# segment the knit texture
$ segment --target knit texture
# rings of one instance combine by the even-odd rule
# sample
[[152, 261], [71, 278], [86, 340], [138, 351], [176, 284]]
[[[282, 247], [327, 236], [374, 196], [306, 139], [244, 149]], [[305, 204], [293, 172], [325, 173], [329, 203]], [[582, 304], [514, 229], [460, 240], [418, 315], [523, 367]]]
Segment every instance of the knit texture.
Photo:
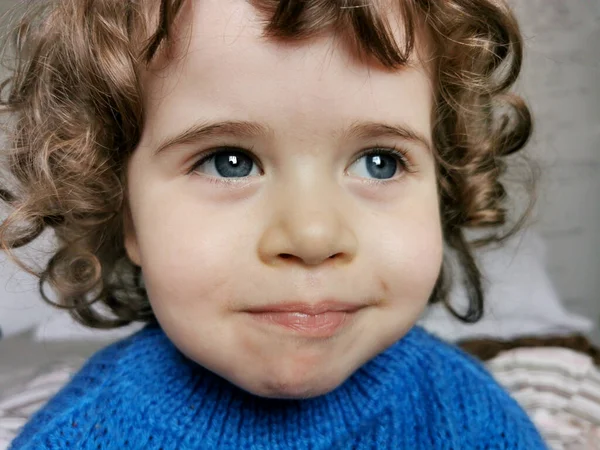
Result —
[[480, 364], [459, 350], [442, 342], [418, 327], [413, 328], [404, 338], [366, 364], [335, 390], [324, 396], [302, 400], [270, 400], [251, 395], [184, 357], [157, 326], [149, 326], [133, 336], [104, 349], [94, 356], [62, 391], [32, 418], [12, 445], [11, 450], [73, 449], [96, 450], [280, 449], [284, 450], [355, 449], [537, 450], [546, 448], [536, 430], [524, 412], [492, 378]]

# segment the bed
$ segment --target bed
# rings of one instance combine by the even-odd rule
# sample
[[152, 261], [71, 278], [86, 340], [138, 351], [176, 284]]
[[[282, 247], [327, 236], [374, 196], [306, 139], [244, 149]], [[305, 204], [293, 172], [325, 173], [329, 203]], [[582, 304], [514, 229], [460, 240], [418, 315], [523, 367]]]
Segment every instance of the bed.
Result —
[[69, 380], [72, 375], [92, 353], [106, 344], [102, 341], [88, 342], [75, 342], [71, 341], [53, 342], [37, 342], [34, 338], [32, 331], [7, 338], [0, 342], [0, 450], [5, 450], [12, 439], [27, 420], [40, 407]]

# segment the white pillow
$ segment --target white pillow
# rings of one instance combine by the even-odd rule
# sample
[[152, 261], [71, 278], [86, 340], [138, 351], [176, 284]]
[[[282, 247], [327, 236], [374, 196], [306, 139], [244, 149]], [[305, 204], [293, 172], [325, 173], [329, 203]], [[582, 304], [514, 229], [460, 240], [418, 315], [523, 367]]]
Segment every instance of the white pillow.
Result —
[[[80, 340], [102, 340], [111, 341], [128, 335], [141, 328], [142, 324], [136, 324], [116, 330], [97, 330], [85, 327], [75, 322], [66, 311], [55, 308], [45, 302], [40, 295], [38, 285], [38, 278], [22, 270], [11, 260], [5, 252], [0, 251], [0, 336], [5, 337], [29, 330], [34, 328], [34, 339], [41, 341]], [[36, 263], [36, 268], [41, 269], [46, 265], [55, 250], [55, 240], [52, 231], [46, 231], [36, 240], [24, 248], [18, 250], [17, 255], [24, 260], [26, 264]], [[45, 292], [51, 300], [55, 301], [57, 296], [48, 288]]]
[[[51, 316], [54, 309], [42, 300], [39, 293], [37, 277], [22, 271], [8, 256], [5, 252], [0, 251], [0, 336], [8, 336], [34, 327], [42, 320]], [[38, 267], [45, 265], [50, 257], [53, 241], [51, 233], [45, 233], [25, 249], [20, 250], [15, 253], [29, 265], [34, 261], [38, 262]]]
[[88, 341], [112, 341], [126, 337], [141, 329], [145, 325], [141, 323], [135, 323], [121, 328], [110, 330], [93, 329], [82, 325], [74, 321], [69, 314], [64, 311], [57, 311], [51, 316], [43, 319], [34, 331], [34, 340], [39, 341], [63, 341], [67, 340]]
[[[512, 339], [518, 337], [548, 335], [585, 334], [591, 331], [594, 325], [592, 321], [567, 311], [562, 304], [545, 268], [545, 247], [541, 238], [532, 230], [527, 230], [509, 239], [501, 248], [490, 249], [478, 252], [478, 261], [485, 280], [485, 301], [483, 318], [475, 324], [465, 324], [454, 318], [442, 304], [433, 305], [424, 315], [420, 323], [427, 329], [442, 338], [454, 342], [459, 340], [486, 337], [498, 339]], [[451, 305], [466, 306], [467, 298], [464, 288], [455, 285], [451, 295]]]

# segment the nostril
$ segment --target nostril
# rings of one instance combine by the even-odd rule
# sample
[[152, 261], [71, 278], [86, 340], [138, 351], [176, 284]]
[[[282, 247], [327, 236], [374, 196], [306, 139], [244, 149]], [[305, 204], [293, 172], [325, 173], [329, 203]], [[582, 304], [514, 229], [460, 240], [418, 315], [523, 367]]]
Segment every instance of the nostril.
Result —
[[337, 263], [338, 260], [344, 259], [345, 253], [341, 252], [337, 252], [328, 256], [324, 255], [305, 255], [302, 257], [298, 255], [287, 253], [278, 253], [277, 258], [281, 261], [285, 261], [302, 263], [310, 265], [315, 265], [329, 262], [333, 263]]

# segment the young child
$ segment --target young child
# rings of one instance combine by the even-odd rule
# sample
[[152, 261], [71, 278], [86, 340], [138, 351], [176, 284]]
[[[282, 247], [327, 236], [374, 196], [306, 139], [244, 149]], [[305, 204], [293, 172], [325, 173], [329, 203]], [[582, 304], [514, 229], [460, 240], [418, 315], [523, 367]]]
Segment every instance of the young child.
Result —
[[444, 254], [456, 255], [462, 264], [472, 303], [463, 320], [478, 320], [482, 305], [480, 276], [463, 232], [466, 228], [501, 226], [504, 222], [503, 157], [522, 148], [530, 133], [530, 114], [519, 98], [507, 92], [518, 74], [522, 56], [521, 40], [516, 21], [501, 0], [160, 0], [54, 0], [25, 15], [15, 38], [17, 64], [3, 103], [11, 114], [10, 149], [4, 151], [12, 177], [1, 195], [13, 209], [0, 230], [5, 251], [25, 245], [50, 226], [61, 244], [40, 277], [80, 322], [96, 328], [118, 327], [136, 320], [149, 323], [142, 331], [96, 354], [60, 393], [37, 413], [14, 442], [12, 449], [512, 449], [532, 450], [546, 448], [526, 414], [477, 362], [414, 325], [429, 302], [447, 300], [441, 268]]

